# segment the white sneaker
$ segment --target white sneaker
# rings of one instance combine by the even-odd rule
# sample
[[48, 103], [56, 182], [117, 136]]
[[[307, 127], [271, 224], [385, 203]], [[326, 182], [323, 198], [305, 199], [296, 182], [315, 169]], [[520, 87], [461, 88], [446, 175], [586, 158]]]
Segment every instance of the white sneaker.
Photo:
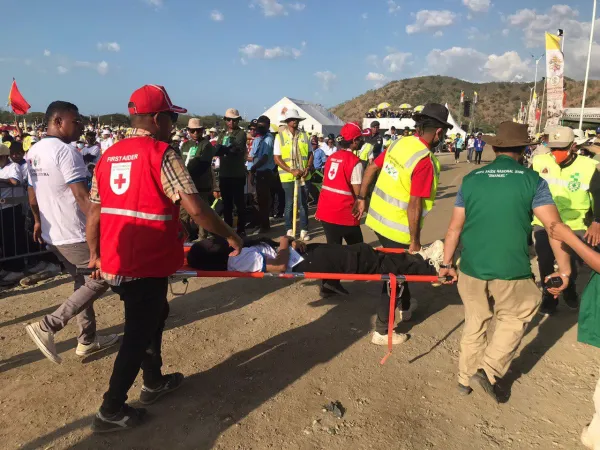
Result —
[[295, 237], [292, 229], [291, 229], [287, 231], [286, 235], [290, 237]]
[[5, 285], [10, 285], [18, 283], [24, 276], [24, 272], [7, 272], [7, 274], [0, 280], [0, 284]]
[[42, 330], [39, 322], [31, 324], [27, 324], [25, 328], [30, 337], [40, 350], [49, 360], [59, 365], [63, 360], [57, 355], [54, 339], [54, 333], [48, 332]]
[[305, 241], [310, 241], [310, 237], [307, 230], [301, 230], [300, 235], [300, 240]]
[[79, 343], [76, 349], [76, 355], [82, 357], [87, 356], [98, 351], [111, 346], [117, 343], [120, 337], [116, 334], [113, 334], [105, 336], [97, 336], [96, 341], [88, 345]]
[[440, 270], [440, 266], [443, 262], [444, 256], [444, 244], [441, 240], [437, 240], [427, 247], [422, 247], [420, 251], [416, 252], [424, 258], [422, 259], [428, 260], [430, 265], [434, 266], [438, 274]]
[[413, 312], [417, 310], [418, 306], [418, 302], [415, 297], [410, 299], [410, 304], [409, 309], [405, 311], [401, 309], [396, 309], [396, 316], [400, 322], [407, 322], [411, 320]]
[[[388, 334], [381, 334], [376, 331], [374, 331], [371, 342], [372, 344], [384, 346], [388, 345]], [[408, 334], [393, 332], [392, 337], [392, 345], [396, 345], [404, 343], [408, 340]]]

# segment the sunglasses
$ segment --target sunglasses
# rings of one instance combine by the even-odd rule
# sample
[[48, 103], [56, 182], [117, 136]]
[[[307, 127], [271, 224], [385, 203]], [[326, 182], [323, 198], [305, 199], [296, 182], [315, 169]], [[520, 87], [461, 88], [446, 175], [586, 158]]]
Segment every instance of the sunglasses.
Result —
[[192, 134], [198, 133], [202, 131], [202, 129], [189, 129], [188, 127], [188, 132]]
[[169, 111], [164, 111], [157, 114], [158, 115], [163, 114], [161, 115], [166, 115], [170, 118], [171, 122], [176, 123], [180, 114]]
[[225, 121], [228, 122], [238, 121], [240, 119], [226, 118]]

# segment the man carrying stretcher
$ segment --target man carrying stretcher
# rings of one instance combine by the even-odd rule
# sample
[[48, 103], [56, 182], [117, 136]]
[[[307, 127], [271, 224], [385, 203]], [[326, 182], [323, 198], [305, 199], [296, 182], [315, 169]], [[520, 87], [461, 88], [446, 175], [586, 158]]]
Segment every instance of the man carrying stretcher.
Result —
[[[434, 275], [438, 274], [443, 257], [443, 244], [440, 240], [413, 254], [407, 252], [396, 254], [378, 252], [367, 244], [362, 243], [344, 246], [336, 244], [306, 244], [287, 236], [282, 236], [278, 243], [265, 239], [246, 241], [239, 255], [230, 257], [232, 250], [224, 239], [209, 239], [193, 244], [187, 256], [189, 267], [203, 271], [264, 272], [272, 273], [297, 272], [361, 274]], [[326, 285], [327, 289], [340, 293], [336, 286], [339, 282], [328, 280]]]

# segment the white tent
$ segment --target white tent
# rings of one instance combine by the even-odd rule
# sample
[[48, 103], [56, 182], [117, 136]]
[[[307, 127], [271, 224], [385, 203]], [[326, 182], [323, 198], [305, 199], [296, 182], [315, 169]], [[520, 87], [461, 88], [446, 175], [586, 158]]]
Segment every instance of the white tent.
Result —
[[310, 134], [313, 133], [323, 133], [324, 135], [331, 134], [338, 135], [344, 123], [341, 119], [336, 116], [321, 105], [307, 102], [300, 100], [284, 97], [274, 105], [263, 113], [270, 119], [272, 124], [279, 126], [287, 109], [297, 109], [300, 115], [306, 119], [300, 123], [300, 127]]
[[452, 124], [453, 128], [447, 132], [448, 136], [453, 135], [459, 133], [464, 137], [467, 133], [463, 130], [460, 127], [453, 117], [449, 109], [448, 104], [445, 104], [445, 107], [449, 110], [448, 123]]

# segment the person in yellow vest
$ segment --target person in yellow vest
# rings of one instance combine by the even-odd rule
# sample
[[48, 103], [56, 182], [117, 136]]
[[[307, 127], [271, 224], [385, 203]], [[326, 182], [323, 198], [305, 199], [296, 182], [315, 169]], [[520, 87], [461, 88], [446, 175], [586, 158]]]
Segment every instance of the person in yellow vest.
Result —
[[[362, 163], [365, 169], [374, 159], [374, 144], [371, 142], [365, 142], [359, 151], [358, 156]], [[363, 134], [365, 137], [365, 139], [370, 138], [374, 135], [373, 134], [370, 128], [366, 128], [368, 129], [363, 130]]]
[[296, 187], [296, 180], [299, 181], [298, 203], [300, 212], [300, 239], [306, 241], [310, 239], [308, 232], [308, 195], [311, 176], [310, 169], [313, 164], [313, 154], [309, 148], [309, 139], [307, 133], [299, 129], [299, 123], [304, 120], [296, 109], [288, 109], [285, 113], [283, 121], [287, 125], [281, 128], [275, 141], [274, 150], [274, 159], [278, 168], [279, 175], [285, 194], [285, 209], [284, 213], [287, 235], [292, 237], [292, 224], [294, 191]]
[[[433, 153], [437, 145], [444, 141], [446, 132], [453, 127], [448, 121], [449, 112], [443, 105], [432, 103], [426, 105], [420, 114], [415, 116], [417, 133], [413, 136], [407, 136], [393, 142], [388, 150], [380, 155], [366, 170], [360, 192], [355, 205], [356, 212], [362, 215], [366, 208], [365, 198], [368, 194], [370, 186], [379, 172], [379, 176], [372, 194], [366, 223], [376, 234], [382, 246], [388, 248], [403, 248], [413, 252], [421, 251], [421, 242], [420, 235], [424, 217], [432, 210], [436, 195], [441, 165]], [[389, 284], [385, 282], [377, 309], [376, 328], [371, 342], [378, 345], [388, 345], [387, 326], [389, 315]], [[411, 296], [407, 283], [397, 290], [401, 305], [401, 320], [408, 321], [416, 308], [416, 302]], [[393, 344], [400, 344], [409, 339], [407, 335], [395, 332], [392, 340]]]
[[[566, 224], [582, 239], [595, 248], [600, 242], [600, 173], [596, 170], [598, 162], [586, 157], [577, 155], [574, 131], [567, 127], [554, 127], [548, 131], [548, 143], [551, 153], [537, 155], [533, 158], [532, 167], [548, 184], [562, 220]], [[540, 279], [543, 280], [554, 271], [554, 256], [549, 243], [547, 232], [537, 217], [533, 222], [533, 236], [540, 274]], [[577, 267], [574, 254], [571, 263], [572, 269], [568, 288], [563, 291], [563, 298], [569, 309], [578, 309], [579, 301], [576, 291]], [[543, 294], [540, 314], [546, 316], [555, 314], [559, 301], [551, 295]]]

